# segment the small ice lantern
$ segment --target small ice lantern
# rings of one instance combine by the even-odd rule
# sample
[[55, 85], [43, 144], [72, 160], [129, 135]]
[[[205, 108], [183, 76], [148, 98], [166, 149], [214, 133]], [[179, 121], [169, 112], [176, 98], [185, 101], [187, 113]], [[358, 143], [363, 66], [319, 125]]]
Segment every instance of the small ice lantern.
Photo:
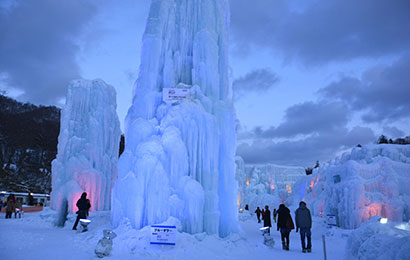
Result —
[[259, 229], [262, 233], [262, 235], [268, 234], [269, 232], [269, 228], [271, 227], [263, 227]]
[[382, 224], [386, 224], [388, 221], [388, 219], [386, 218], [380, 218], [379, 222]]
[[88, 226], [91, 222], [91, 220], [85, 219], [80, 219], [81, 226], [83, 227], [83, 231], [82, 232], [88, 231], [87, 225]]

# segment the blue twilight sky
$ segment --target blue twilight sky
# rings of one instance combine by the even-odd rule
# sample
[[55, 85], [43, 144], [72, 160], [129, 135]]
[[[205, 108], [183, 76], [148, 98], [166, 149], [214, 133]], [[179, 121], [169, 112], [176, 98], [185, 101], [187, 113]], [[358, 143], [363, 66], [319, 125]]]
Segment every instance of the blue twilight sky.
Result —
[[[238, 144], [237, 153], [243, 157], [246, 163], [270, 163], [307, 166], [313, 165], [316, 160], [325, 161], [358, 144], [373, 143], [382, 132], [392, 139], [410, 134], [410, 0], [231, 0], [231, 44], [230, 61], [233, 73], [233, 84], [238, 123]], [[71, 79], [82, 78], [90, 79], [99, 78], [116, 87], [119, 118], [123, 120], [130, 105], [133, 85], [137, 77], [140, 58], [141, 41], [151, 0], [0, 0], [0, 90], [17, 99], [38, 104], [63, 106], [67, 85]]]

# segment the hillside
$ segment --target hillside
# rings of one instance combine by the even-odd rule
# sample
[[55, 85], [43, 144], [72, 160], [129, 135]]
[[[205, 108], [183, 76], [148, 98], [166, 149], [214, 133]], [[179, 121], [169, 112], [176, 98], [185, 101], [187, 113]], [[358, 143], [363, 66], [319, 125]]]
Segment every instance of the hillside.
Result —
[[51, 188], [51, 162], [56, 157], [57, 149], [57, 142], [60, 125], [60, 109], [53, 106], [37, 106], [26, 103], [24, 104], [0, 94], [0, 189], [9, 191], [24, 192], [49, 193]]

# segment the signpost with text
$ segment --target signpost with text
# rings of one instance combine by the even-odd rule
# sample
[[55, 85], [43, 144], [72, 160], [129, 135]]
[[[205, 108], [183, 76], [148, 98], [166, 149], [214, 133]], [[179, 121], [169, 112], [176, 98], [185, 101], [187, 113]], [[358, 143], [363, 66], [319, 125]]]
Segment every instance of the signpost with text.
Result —
[[176, 226], [151, 225], [151, 240], [150, 244], [167, 245], [175, 245], [176, 239]]

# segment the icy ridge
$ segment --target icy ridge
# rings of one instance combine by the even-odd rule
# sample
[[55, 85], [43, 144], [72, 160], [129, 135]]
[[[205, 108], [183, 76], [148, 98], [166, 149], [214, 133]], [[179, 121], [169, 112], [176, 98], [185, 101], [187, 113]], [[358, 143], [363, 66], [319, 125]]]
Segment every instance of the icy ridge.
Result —
[[374, 216], [382, 216], [394, 221], [408, 221], [410, 217], [410, 192], [408, 188], [410, 184], [410, 146], [386, 144], [384, 145], [372, 145], [354, 148], [350, 153], [346, 153], [332, 161], [321, 166], [313, 171], [313, 174], [304, 178], [295, 185], [294, 190], [298, 191], [293, 197], [295, 202], [305, 199], [309, 203], [314, 215], [336, 214], [338, 225], [344, 228], [356, 228], [363, 222]]
[[247, 204], [252, 213], [258, 206], [263, 207], [266, 205], [277, 208], [280, 203], [287, 202], [288, 198], [292, 193], [292, 187], [297, 181], [305, 176], [305, 170], [303, 167], [287, 166], [271, 164], [259, 165], [247, 165], [240, 156], [236, 156], [236, 178], [239, 185], [238, 204], [243, 209]]

